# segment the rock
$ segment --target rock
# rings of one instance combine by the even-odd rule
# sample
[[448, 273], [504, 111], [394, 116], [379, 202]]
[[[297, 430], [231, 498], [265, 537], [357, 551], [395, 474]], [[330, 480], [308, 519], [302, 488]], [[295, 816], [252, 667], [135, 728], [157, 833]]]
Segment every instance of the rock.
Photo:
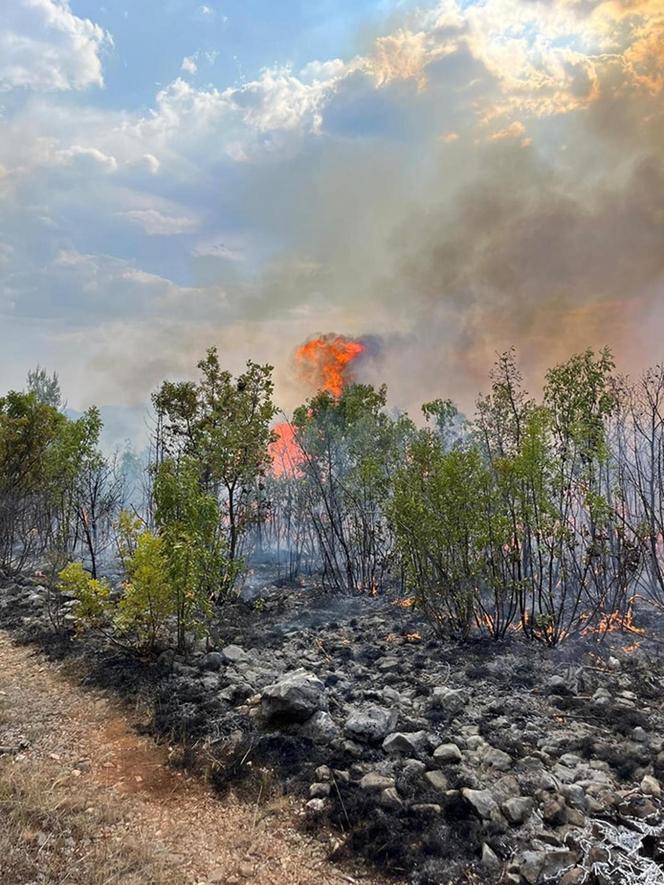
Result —
[[427, 733], [423, 731], [409, 733], [397, 732], [387, 735], [383, 742], [383, 750], [390, 755], [409, 755], [419, 752], [425, 748], [427, 739]]
[[481, 855], [481, 864], [484, 869], [490, 872], [497, 872], [502, 866], [499, 859], [495, 853], [487, 843], [483, 843]]
[[381, 791], [393, 788], [395, 787], [394, 779], [381, 774], [377, 772], [369, 772], [361, 778], [359, 786], [363, 791]]
[[660, 798], [662, 794], [661, 786], [658, 780], [652, 776], [646, 774], [643, 778], [640, 784], [641, 789], [644, 794], [658, 798]]
[[454, 763], [459, 763], [462, 759], [462, 752], [456, 743], [447, 743], [441, 745], [435, 749], [433, 756], [438, 762], [443, 764]]
[[461, 689], [452, 689], [446, 686], [442, 686], [433, 688], [433, 690], [429, 705], [433, 708], [444, 712], [450, 716], [453, 716], [460, 712], [466, 705], [468, 700], [467, 693]]
[[505, 816], [510, 823], [514, 825], [521, 825], [528, 819], [533, 809], [533, 800], [529, 797], [510, 798], [502, 804], [501, 808]]
[[300, 733], [304, 736], [309, 738], [318, 744], [328, 744], [341, 736], [341, 729], [334, 721], [329, 713], [323, 710], [318, 710], [300, 727]]
[[326, 800], [323, 798], [313, 798], [308, 801], [305, 806], [308, 810], [315, 813], [319, 813], [323, 811], [326, 807]]
[[397, 720], [397, 713], [378, 706], [368, 706], [363, 709], [355, 709], [347, 718], [344, 729], [347, 735], [353, 739], [370, 743], [374, 743], [382, 740], [392, 731]]
[[426, 769], [426, 764], [416, 759], [409, 759], [404, 762], [403, 769], [404, 775], [407, 777], [415, 777], [423, 774]]
[[632, 732], [632, 737], [634, 741], [641, 743], [645, 743], [648, 739], [648, 735], [646, 731], [640, 726], [636, 726]]
[[222, 649], [221, 656], [226, 663], [234, 664], [249, 661], [249, 655], [240, 647], [232, 644]]
[[492, 819], [499, 811], [497, 804], [488, 790], [476, 790], [467, 788], [463, 788], [461, 791], [463, 797], [483, 819]]
[[587, 807], [586, 797], [583, 789], [579, 784], [561, 785], [561, 793], [565, 798], [567, 804], [572, 807], [581, 811], [585, 811]]
[[390, 787], [383, 790], [380, 796], [379, 802], [382, 807], [392, 810], [397, 810], [402, 807], [403, 804], [398, 794], [397, 790], [393, 787]]
[[324, 710], [327, 705], [325, 690], [323, 684], [317, 677], [303, 669], [299, 669], [288, 674], [273, 684], [264, 689], [262, 696], [262, 710], [267, 719], [277, 718], [293, 722], [303, 722], [310, 718], [317, 711]]
[[439, 792], [445, 792], [448, 788], [449, 784], [447, 779], [443, 772], [436, 770], [432, 771], [428, 771], [424, 776], [424, 779], [430, 787]]
[[420, 804], [416, 804], [412, 805], [412, 810], [417, 813], [420, 813], [426, 815], [436, 815], [441, 813], [442, 809], [440, 805], [433, 803], [424, 803]]
[[488, 765], [500, 771], [507, 771], [512, 765], [513, 760], [507, 753], [497, 748], [491, 747], [486, 753], [484, 757], [484, 762]]
[[548, 688], [550, 693], [562, 696], [570, 696], [576, 694], [574, 687], [569, 680], [559, 675], [553, 675], [548, 682]]
[[559, 795], [555, 795], [544, 803], [541, 809], [541, 814], [543, 821], [551, 826], [560, 826], [567, 822], [567, 807], [564, 798]]
[[326, 765], [321, 765], [315, 769], [315, 774], [319, 781], [323, 782], [331, 779], [332, 773], [330, 768]]
[[317, 782], [310, 785], [309, 792], [310, 798], [327, 798], [330, 794], [330, 783]]
[[203, 657], [201, 665], [203, 670], [217, 671], [221, 668], [224, 658], [220, 652], [215, 651], [211, 651]]
[[559, 885], [581, 885], [587, 881], [587, 871], [582, 867], [574, 867], [566, 872], [560, 880]]
[[521, 853], [517, 861], [519, 872], [524, 880], [531, 885], [536, 885], [540, 878], [540, 875], [544, 867], [546, 856], [546, 851], [541, 851], [528, 850]]

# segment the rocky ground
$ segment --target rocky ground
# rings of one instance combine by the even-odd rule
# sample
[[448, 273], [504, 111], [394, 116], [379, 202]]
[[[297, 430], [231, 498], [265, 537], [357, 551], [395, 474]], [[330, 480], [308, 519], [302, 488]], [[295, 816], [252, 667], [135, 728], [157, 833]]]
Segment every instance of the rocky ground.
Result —
[[252, 579], [250, 592], [224, 609], [207, 646], [186, 659], [165, 652], [156, 663], [136, 662], [109, 650], [78, 642], [53, 643], [44, 606], [44, 594], [31, 579], [6, 584], [0, 596], [0, 624], [59, 653], [80, 655], [88, 678], [154, 703], [153, 732], [179, 744], [183, 761], [203, 767], [220, 792], [242, 785], [259, 803], [279, 793], [302, 798], [304, 827], [317, 833], [332, 824], [337, 834], [331, 855], [338, 861], [362, 855], [378, 868], [380, 878], [413, 882], [590, 883], [601, 885], [664, 883], [664, 821], [661, 792], [664, 779], [664, 658], [654, 617], [647, 637], [611, 633], [601, 645], [588, 636], [549, 650], [515, 639], [499, 644], [482, 640], [463, 645], [435, 638], [417, 615], [394, 598], [336, 598], [322, 595], [313, 583], [280, 588], [257, 576]]

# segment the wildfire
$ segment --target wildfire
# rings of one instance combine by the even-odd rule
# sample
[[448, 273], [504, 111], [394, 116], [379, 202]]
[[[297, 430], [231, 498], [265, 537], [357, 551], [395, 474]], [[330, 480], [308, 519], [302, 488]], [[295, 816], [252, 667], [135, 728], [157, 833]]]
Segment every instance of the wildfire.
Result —
[[296, 477], [302, 475], [301, 466], [305, 456], [297, 440], [294, 427], [290, 422], [284, 421], [275, 425], [273, 430], [277, 438], [270, 445], [269, 450], [272, 461], [272, 471], [277, 476], [289, 476]]
[[400, 598], [394, 601], [394, 605], [399, 607], [406, 608], [413, 608], [416, 602], [415, 597], [403, 597], [405, 598]]
[[340, 397], [346, 384], [351, 380], [351, 365], [365, 350], [365, 345], [362, 341], [335, 334], [329, 334], [311, 339], [298, 347], [295, 354], [296, 361], [303, 377], [318, 389], [325, 391], [336, 397]]
[[634, 623], [633, 612], [633, 601], [630, 601], [628, 608], [624, 613], [617, 610], [612, 611], [602, 616], [597, 625], [587, 627], [581, 631], [582, 635], [597, 634], [604, 637], [607, 633], [620, 632], [626, 632], [631, 633], [637, 636], [642, 636], [646, 633], [645, 629], [637, 627]]

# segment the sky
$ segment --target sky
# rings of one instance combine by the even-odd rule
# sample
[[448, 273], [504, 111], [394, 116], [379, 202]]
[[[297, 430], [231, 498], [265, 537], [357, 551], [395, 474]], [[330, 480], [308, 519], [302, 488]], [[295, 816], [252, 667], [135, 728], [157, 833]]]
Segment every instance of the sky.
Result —
[[373, 338], [372, 358], [362, 363], [363, 380], [388, 383], [391, 404], [414, 411], [427, 398], [449, 396], [469, 411], [497, 352], [516, 345], [530, 389], [538, 387], [546, 367], [586, 347], [611, 346], [621, 369], [635, 373], [663, 358], [664, 313], [664, 0], [272, 0], [11, 0], [0, 4], [0, 390], [23, 386], [27, 371], [37, 364], [57, 370], [70, 407], [103, 406], [112, 437], [138, 440], [145, 431], [145, 404], [162, 379], [188, 377], [207, 347], [217, 344], [225, 364], [238, 371], [248, 358], [274, 364], [278, 403], [289, 410], [308, 394], [293, 370], [292, 351], [314, 334], [333, 332]]

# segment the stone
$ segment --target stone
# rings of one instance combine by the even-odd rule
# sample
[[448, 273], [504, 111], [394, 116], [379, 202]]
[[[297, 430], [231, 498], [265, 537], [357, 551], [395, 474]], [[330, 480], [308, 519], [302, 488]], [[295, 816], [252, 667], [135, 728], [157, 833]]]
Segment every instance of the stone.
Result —
[[351, 712], [346, 721], [344, 729], [347, 735], [353, 739], [369, 743], [375, 743], [382, 740], [392, 731], [397, 720], [397, 714], [385, 708], [371, 705], [361, 709], [356, 709]]
[[308, 801], [305, 806], [308, 810], [315, 813], [323, 812], [327, 804], [325, 798], [313, 798]]
[[326, 765], [321, 765], [315, 769], [315, 774], [319, 782], [329, 781], [332, 776], [332, 773], [330, 768]]
[[661, 785], [657, 779], [650, 775], [645, 775], [640, 784], [641, 789], [644, 794], [658, 798], [660, 798], [662, 794]]
[[574, 687], [569, 680], [559, 675], [553, 675], [548, 682], [548, 688], [550, 693], [562, 696], [570, 696], [576, 694]]
[[328, 744], [335, 740], [341, 736], [341, 729], [334, 721], [328, 711], [322, 710], [318, 710], [300, 727], [300, 733], [304, 736], [309, 738], [317, 744]]
[[442, 809], [440, 805], [433, 803], [423, 803], [412, 805], [412, 810], [417, 813], [420, 813], [426, 815], [436, 815], [441, 813]]
[[486, 753], [484, 757], [484, 763], [500, 771], [507, 771], [512, 765], [513, 761], [510, 755], [497, 748], [491, 747]]
[[481, 864], [484, 869], [490, 872], [497, 872], [502, 866], [499, 859], [495, 853], [487, 843], [483, 843], [481, 855]]
[[423, 774], [426, 769], [425, 763], [416, 759], [407, 759], [403, 766], [404, 775], [408, 777], [415, 777]]
[[329, 783], [317, 782], [310, 785], [309, 793], [310, 798], [325, 798], [329, 797], [331, 789]]
[[543, 803], [541, 810], [541, 814], [543, 821], [551, 826], [559, 826], [565, 824], [567, 820], [567, 807], [564, 798], [559, 795], [555, 795]]
[[397, 732], [389, 734], [384, 740], [382, 745], [385, 752], [391, 755], [410, 755], [421, 751], [425, 748], [427, 740], [427, 733], [423, 731], [409, 733]]
[[533, 809], [533, 800], [529, 797], [510, 798], [502, 804], [501, 809], [503, 813], [509, 822], [514, 825], [522, 825], [530, 816]]
[[397, 810], [402, 807], [403, 804], [395, 787], [390, 787], [383, 790], [380, 796], [379, 803], [382, 807], [392, 810]]
[[566, 872], [560, 880], [559, 885], [583, 885], [587, 879], [587, 871], [582, 867], [574, 867]]
[[221, 667], [224, 661], [224, 658], [220, 652], [212, 651], [205, 655], [202, 661], [202, 669], [213, 671], [218, 671]]
[[434, 687], [430, 701], [431, 707], [444, 712], [451, 716], [458, 714], [466, 705], [468, 700], [467, 693], [461, 689], [452, 689], [447, 686]]
[[428, 771], [424, 776], [424, 779], [430, 787], [439, 792], [445, 792], [448, 788], [449, 784], [447, 779], [443, 772], [436, 770], [432, 771]]
[[447, 743], [441, 745], [434, 750], [433, 756], [436, 761], [442, 764], [448, 764], [461, 762], [462, 758], [462, 752], [456, 743]]
[[632, 732], [632, 737], [634, 741], [641, 743], [645, 743], [648, 739], [648, 735], [646, 731], [640, 726], [636, 726]]
[[461, 792], [463, 797], [483, 819], [490, 819], [496, 815], [499, 811], [497, 804], [491, 794], [488, 790], [476, 790], [468, 788], [463, 788]]
[[556, 881], [566, 871], [576, 863], [577, 857], [573, 851], [562, 848], [558, 849], [537, 851], [529, 850], [522, 852], [517, 861], [520, 874], [529, 885], [535, 885], [541, 881], [552, 879]]
[[395, 787], [395, 782], [393, 778], [381, 774], [377, 772], [369, 772], [361, 778], [359, 786], [363, 791], [381, 791]]
[[292, 722], [303, 722], [310, 718], [317, 711], [324, 710], [327, 705], [325, 690], [322, 682], [314, 675], [302, 669], [289, 673], [273, 684], [265, 688], [262, 695], [262, 710], [267, 719], [277, 718]]
[[249, 661], [249, 655], [240, 647], [232, 644], [222, 649], [221, 656], [226, 663], [234, 664]]

